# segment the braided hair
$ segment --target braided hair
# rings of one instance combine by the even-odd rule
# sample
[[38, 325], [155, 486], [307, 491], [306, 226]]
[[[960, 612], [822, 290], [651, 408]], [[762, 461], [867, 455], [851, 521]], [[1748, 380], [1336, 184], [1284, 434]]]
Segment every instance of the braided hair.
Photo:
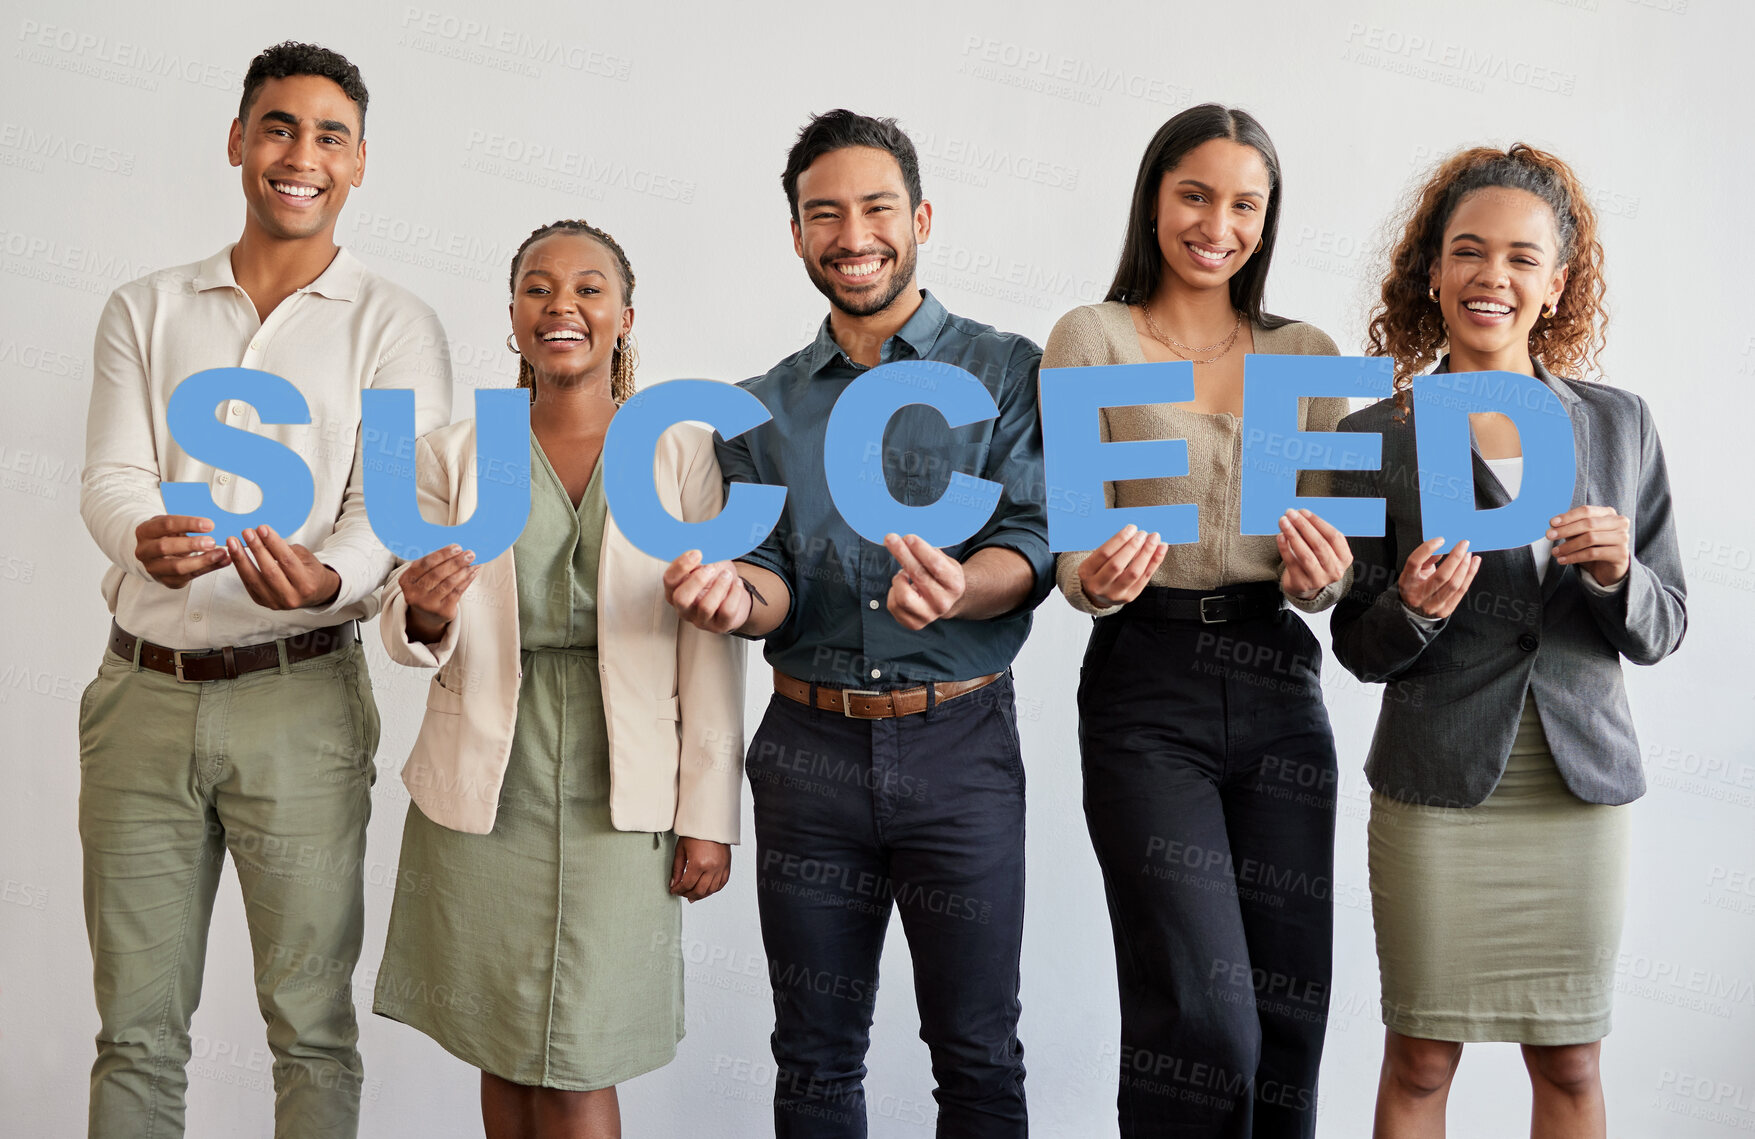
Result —
[[[521, 259], [530, 245], [549, 235], [562, 232], [583, 234], [600, 242], [614, 255], [622, 287], [624, 305], [631, 305], [635, 278], [629, 259], [617, 241], [606, 232], [580, 219], [562, 219], [537, 228], [519, 245], [511, 265], [509, 287], [515, 294]], [[611, 397], [618, 406], [632, 395], [635, 389], [635, 370], [638, 360], [637, 349], [630, 335], [618, 339], [612, 354], [611, 371]], [[516, 387], [530, 389], [533, 402], [535, 397], [535, 372], [530, 362], [521, 355]]]

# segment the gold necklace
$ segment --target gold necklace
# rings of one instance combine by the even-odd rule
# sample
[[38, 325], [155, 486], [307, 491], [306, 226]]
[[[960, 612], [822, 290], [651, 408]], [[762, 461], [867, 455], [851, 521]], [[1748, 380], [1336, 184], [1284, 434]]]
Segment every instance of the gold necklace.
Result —
[[[1177, 354], [1194, 363], [1208, 364], [1224, 358], [1233, 347], [1241, 329], [1242, 313], [1238, 312], [1233, 328], [1228, 335], [1220, 341], [1204, 347], [1192, 347], [1183, 344], [1160, 328], [1147, 305], [1143, 304], [1139, 307], [1150, 334]], [[1195, 356], [1214, 351], [1218, 353], [1206, 359], [1194, 359]]]

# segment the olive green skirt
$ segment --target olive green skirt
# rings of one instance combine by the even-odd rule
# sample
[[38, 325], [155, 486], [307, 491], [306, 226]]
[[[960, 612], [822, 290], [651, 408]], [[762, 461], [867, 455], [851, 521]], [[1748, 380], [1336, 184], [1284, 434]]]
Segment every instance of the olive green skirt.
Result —
[[1630, 839], [1628, 807], [1587, 804], [1568, 791], [1553, 761], [1532, 700], [1526, 703], [1504, 776], [1487, 800], [1472, 808], [1432, 808], [1373, 793], [1368, 833], [1370, 881], [1385, 1025], [1404, 1036], [1458, 1042], [1508, 1041], [1536, 1045], [1578, 1044], [1599, 1040], [1609, 1032], [1616, 955], [1624, 916]]
[[494, 829], [483, 836], [438, 827], [413, 806], [408, 809], [385, 955], [376, 984], [375, 1011], [424, 1031], [457, 1058], [517, 1084], [581, 1091], [611, 1086], [670, 1062], [684, 1031], [679, 899], [667, 893], [675, 835], [617, 831], [610, 823], [608, 757], [596, 650], [573, 648], [525, 651], [517, 724]]

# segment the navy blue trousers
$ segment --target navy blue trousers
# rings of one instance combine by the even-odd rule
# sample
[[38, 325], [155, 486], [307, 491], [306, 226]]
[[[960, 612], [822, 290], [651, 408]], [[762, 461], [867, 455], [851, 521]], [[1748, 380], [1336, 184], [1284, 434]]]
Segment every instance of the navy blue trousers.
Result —
[[[759, 912], [775, 1004], [775, 1133], [782, 1138], [866, 1136], [865, 1068], [883, 941], [892, 910], [898, 911], [912, 956], [921, 1039], [930, 1047], [940, 1137], [1026, 1136], [1023, 1049], [1017, 1037], [1024, 888], [1024, 780], [1009, 673], [986, 687], [900, 719], [853, 720], [775, 695], [751, 744], [746, 764], [754, 801]], [[899, 1109], [924, 1120], [922, 1107], [903, 1103]]]
[[1333, 739], [1319, 684], [1320, 649], [1306, 625], [1291, 612], [1211, 625], [1159, 616], [1155, 602], [1199, 594], [1153, 587], [1114, 616], [1097, 619], [1080, 673], [1080, 733], [1087, 823], [1103, 874], [1113, 928], [1121, 1006], [1119, 1120], [1122, 1137], [1312, 1137], [1315, 1133], [1317, 1078], [1327, 1016], [1332, 957], [1332, 874], [1337, 776]]

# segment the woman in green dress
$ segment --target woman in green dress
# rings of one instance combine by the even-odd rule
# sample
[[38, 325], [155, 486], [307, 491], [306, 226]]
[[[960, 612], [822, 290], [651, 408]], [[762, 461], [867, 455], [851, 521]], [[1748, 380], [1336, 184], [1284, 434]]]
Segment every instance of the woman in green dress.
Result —
[[[478, 567], [470, 551], [447, 546], [401, 568], [386, 589], [385, 646], [404, 663], [438, 665], [419, 739], [403, 774], [418, 809], [409, 810], [375, 1011], [418, 1028], [482, 1072], [482, 1112], [488, 1138], [620, 1135], [616, 1084], [670, 1062], [683, 1031], [679, 896], [698, 901], [724, 886], [737, 827], [742, 688], [740, 644], [678, 624], [662, 597], [662, 565], [629, 546], [607, 514], [599, 458], [609, 421], [633, 389], [632, 268], [615, 240], [582, 222], [558, 222], [535, 231], [513, 258], [510, 346], [522, 356], [519, 384], [532, 390], [529, 520], [511, 552]], [[452, 524], [473, 510], [474, 423], [464, 421], [422, 439], [417, 459], [423, 512]], [[662, 496], [684, 517], [716, 514], [720, 488], [709, 432], [667, 436], [654, 461]]]

